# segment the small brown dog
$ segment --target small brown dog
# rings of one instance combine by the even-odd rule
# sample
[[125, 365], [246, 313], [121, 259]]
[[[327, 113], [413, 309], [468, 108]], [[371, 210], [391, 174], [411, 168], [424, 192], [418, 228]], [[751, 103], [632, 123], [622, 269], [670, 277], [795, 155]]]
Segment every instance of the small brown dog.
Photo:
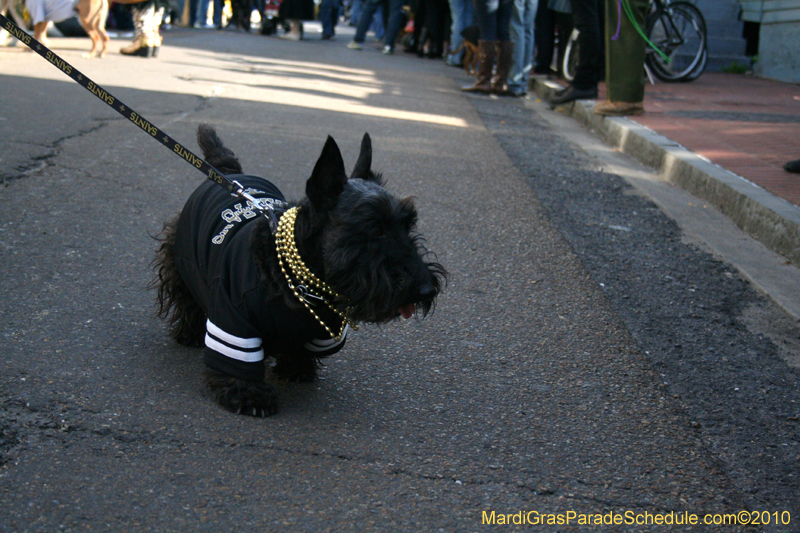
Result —
[[463, 47], [464, 53], [462, 64], [467, 74], [472, 75], [477, 75], [478, 51], [478, 44], [479, 30], [477, 24], [466, 28], [461, 32], [462, 42], [456, 53], [460, 51]]
[[74, 16], [76, 10], [81, 24], [92, 41], [92, 47], [90, 52], [83, 54], [85, 58], [99, 57], [105, 58], [109, 39], [105, 29], [109, 6], [109, 0], [79, 0], [75, 6], [74, 0], [26, 0], [28, 8], [34, 21], [34, 39], [47, 46], [46, 32], [49, 22], [59, 22]]

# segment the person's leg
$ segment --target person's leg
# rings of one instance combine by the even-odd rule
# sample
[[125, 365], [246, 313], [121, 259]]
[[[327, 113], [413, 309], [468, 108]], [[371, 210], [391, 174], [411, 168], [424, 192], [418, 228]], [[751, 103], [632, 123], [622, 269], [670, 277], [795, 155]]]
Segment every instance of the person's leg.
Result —
[[510, 29], [510, 24], [511, 18], [514, 8], [514, 0], [500, 0], [497, 12], [496, 22], [497, 26], [496, 33], [497, 59], [496, 74], [492, 81], [492, 92], [496, 94], [503, 95], [509, 94], [508, 89], [508, 79], [512, 63], [514, 44], [511, 40]]
[[389, 6], [389, 0], [381, 0], [381, 21], [384, 29], [388, 28], [389, 22], [390, 13]]
[[403, 15], [402, 8], [403, 0], [389, 0], [389, 23], [384, 38], [384, 53], [393, 53], [395, 43], [403, 22]]
[[461, 66], [463, 55], [463, 50], [457, 53], [453, 53], [462, 45], [462, 40], [461, 32], [464, 28], [464, 12], [466, 4], [469, 0], [449, 0], [449, 4], [451, 16], [451, 33], [447, 60], [447, 64], [453, 66]]
[[189, 0], [189, 19], [188, 24], [190, 28], [194, 26], [197, 21], [198, 0]]
[[[221, 29], [222, 25], [222, 16], [223, 4], [222, 0], [214, 0], [213, 7], [213, 16], [212, 20], [213, 24], [217, 29]], [[264, 9], [263, 1], [259, 3], [259, 15], [263, 16]]]
[[524, 22], [526, 30], [525, 48], [525, 67], [523, 70], [523, 85], [527, 88], [529, 76], [533, 69], [535, 49], [535, 17], [538, 10], [539, 0], [528, 0], [528, 8], [526, 11], [526, 17]]
[[154, 2], [149, 1], [131, 5], [132, 16], [134, 24], [134, 41], [128, 46], [120, 49], [120, 54], [143, 57], [153, 57], [155, 53], [157, 45], [156, 38], [153, 32], [153, 28], [156, 16]]
[[164, 17], [165, 9], [165, 5], [155, 5], [153, 18], [151, 19], [150, 32], [151, 41], [154, 47], [153, 54], [154, 57], [158, 55], [159, 49], [162, 43], [162, 37], [160, 31], [161, 25]]
[[514, 5], [514, 0], [500, 0], [498, 4], [498, 8], [496, 12], [496, 36], [495, 40], [502, 42], [510, 42], [510, 23]]
[[361, 45], [365, 42], [366, 35], [373, 21], [374, 15], [380, 5], [381, 0], [366, 0], [360, 12], [360, 18], [354, 38], [352, 42]]
[[476, 11], [476, 17], [479, 27], [477, 80], [473, 85], [462, 87], [462, 91], [484, 93], [490, 93], [492, 89], [492, 74], [496, 56], [497, 20], [497, 9], [489, 12], [486, 2], [478, 1], [474, 4]]
[[336, 27], [338, 23], [341, 14], [342, 6], [341, 0], [334, 0], [334, 2], [331, 11], [331, 23], [332, 35], [335, 35], [336, 31]]
[[497, 17], [498, 9], [491, 11], [487, 8], [487, 3], [483, 1], [477, 1], [474, 5], [476, 12], [476, 16], [480, 32], [479, 35], [479, 40], [493, 41], [497, 40], [497, 28], [498, 26]]
[[198, 27], [203, 28], [207, 27], [207, 17], [208, 9], [210, 4], [210, 0], [199, 0], [197, 3], [197, 10], [195, 16], [195, 26]]
[[591, 99], [597, 97], [597, 90], [600, 46], [599, 19], [596, 0], [571, 0], [573, 24], [579, 32], [577, 43], [578, 47], [578, 62], [574, 79], [566, 89], [558, 92], [549, 100], [552, 105], [559, 105], [582, 99]]
[[333, 36], [332, 13], [333, 4], [335, 0], [321, 0], [319, 6], [319, 17], [322, 27], [322, 39], [329, 39]]
[[427, 38], [427, 30], [425, 27], [425, 21], [427, 17], [428, 0], [418, 0], [415, 4], [417, 8], [413, 11], [414, 15], [414, 31], [413, 35], [414, 51], [420, 58], [424, 53], [425, 42]]
[[382, 40], [385, 34], [386, 27], [384, 23], [384, 19], [383, 15], [385, 11], [383, 4], [383, 0], [381, 1], [373, 17], [371, 28], [377, 40]]
[[516, 96], [524, 96], [527, 92], [529, 74], [532, 68], [533, 58], [534, 22], [538, 5], [538, 0], [514, 0], [514, 6], [511, 17], [510, 28], [510, 34], [511, 40], [514, 44], [511, 67], [508, 82], [509, 92]]
[[349, 25], [355, 27], [358, 25], [365, 1], [363, 0], [353, 0], [350, 17]]
[[426, 26], [430, 43], [427, 55], [432, 58], [440, 58], [443, 52], [442, 48], [444, 35], [443, 30], [443, 14], [444, 0], [429, 0], [429, 6], [426, 19]]
[[572, 84], [577, 90], [587, 90], [596, 89], [598, 77], [597, 69], [599, 62], [599, 53], [601, 48], [599, 18], [596, 0], [571, 0], [573, 20], [574, 27], [580, 32], [578, 38], [579, 53], [577, 69]]

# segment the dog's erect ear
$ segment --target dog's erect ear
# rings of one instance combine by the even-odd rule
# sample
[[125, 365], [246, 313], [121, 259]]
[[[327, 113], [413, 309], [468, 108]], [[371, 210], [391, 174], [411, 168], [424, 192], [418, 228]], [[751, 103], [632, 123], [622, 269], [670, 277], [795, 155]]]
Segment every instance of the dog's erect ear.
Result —
[[316, 163], [311, 176], [306, 183], [306, 194], [313, 206], [318, 209], [329, 209], [333, 207], [344, 189], [347, 179], [343, 160], [339, 149], [332, 137], [328, 136], [327, 140], [320, 156]]
[[362, 179], [366, 180], [370, 179], [373, 175], [371, 171], [372, 153], [371, 139], [368, 133], [365, 133], [362, 142], [359, 156], [351, 175], [351, 179]]

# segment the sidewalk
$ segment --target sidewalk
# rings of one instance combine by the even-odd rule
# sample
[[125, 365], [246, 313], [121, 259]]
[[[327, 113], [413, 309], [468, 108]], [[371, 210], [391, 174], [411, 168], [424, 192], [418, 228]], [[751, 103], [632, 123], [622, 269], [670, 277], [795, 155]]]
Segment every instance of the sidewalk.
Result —
[[[563, 109], [626, 153], [660, 170], [669, 180], [711, 203], [732, 219], [743, 229], [800, 267], [800, 174], [787, 173], [782, 167], [785, 162], [800, 158], [800, 85], [735, 74], [705, 73], [696, 82], [647, 84], [645, 95], [646, 115], [623, 118], [602, 118], [592, 113], [594, 102], [584, 101], [566, 105]], [[544, 101], [558, 85], [545, 77], [537, 76], [531, 82], [532, 88]], [[598, 100], [605, 99], [605, 86], [601, 83]]]

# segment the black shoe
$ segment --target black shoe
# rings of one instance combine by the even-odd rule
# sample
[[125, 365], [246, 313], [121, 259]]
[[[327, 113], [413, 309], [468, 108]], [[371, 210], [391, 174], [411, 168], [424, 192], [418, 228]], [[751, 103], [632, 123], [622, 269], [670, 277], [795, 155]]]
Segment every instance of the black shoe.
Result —
[[788, 162], [784, 165], [784, 169], [789, 172], [794, 173], [800, 173], [800, 159]]
[[563, 104], [582, 99], [592, 99], [597, 97], [598, 92], [596, 87], [588, 89], [577, 89], [573, 86], [571, 86], [561, 94], [557, 94], [550, 100], [550, 104], [555, 105]]

